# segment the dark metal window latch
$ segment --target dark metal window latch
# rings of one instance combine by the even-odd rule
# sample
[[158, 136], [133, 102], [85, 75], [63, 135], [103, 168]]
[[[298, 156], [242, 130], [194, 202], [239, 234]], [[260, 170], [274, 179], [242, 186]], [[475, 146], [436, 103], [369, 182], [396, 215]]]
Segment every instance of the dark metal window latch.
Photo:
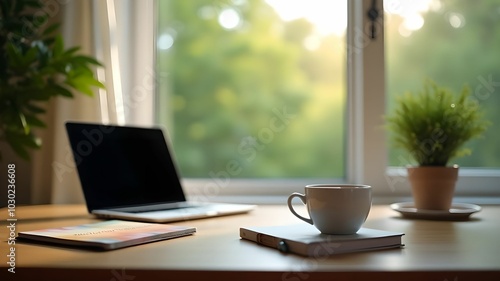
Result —
[[376, 38], [376, 32], [377, 34], [376, 27], [376, 21], [380, 15], [380, 13], [378, 9], [377, 8], [377, 2], [376, 0], [372, 0], [372, 4], [370, 9], [367, 11], [367, 15], [370, 21], [370, 37], [372, 40]]

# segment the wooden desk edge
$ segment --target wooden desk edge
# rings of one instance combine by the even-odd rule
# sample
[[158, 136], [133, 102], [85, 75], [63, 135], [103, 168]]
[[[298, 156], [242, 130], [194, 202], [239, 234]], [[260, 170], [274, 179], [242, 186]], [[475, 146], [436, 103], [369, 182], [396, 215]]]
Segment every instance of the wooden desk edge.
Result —
[[33, 280], [33, 276], [43, 276], [45, 280], [50, 280], [54, 281], [63, 280], [153, 280], [161, 280], [167, 277], [171, 277], [177, 280], [227, 280], [250, 281], [283, 280], [294, 281], [305, 280], [309, 281], [320, 280], [334, 280], [338, 281], [349, 280], [369, 280], [373, 281], [384, 280], [402, 280], [409, 281], [434, 280], [438, 281], [489, 280], [500, 280], [500, 271], [496, 270], [474, 271], [391, 271], [387, 272], [375, 271], [356, 271], [322, 272], [315, 271], [309, 272], [249, 271], [216, 271], [202, 270], [196, 271], [174, 270], [150, 270], [128, 269], [91, 269], [49, 268], [17, 268], [15, 273], [11, 273], [7, 272], [7, 268], [3, 267], [0, 276], [9, 277], [9, 279], [2, 277], [1, 280]]

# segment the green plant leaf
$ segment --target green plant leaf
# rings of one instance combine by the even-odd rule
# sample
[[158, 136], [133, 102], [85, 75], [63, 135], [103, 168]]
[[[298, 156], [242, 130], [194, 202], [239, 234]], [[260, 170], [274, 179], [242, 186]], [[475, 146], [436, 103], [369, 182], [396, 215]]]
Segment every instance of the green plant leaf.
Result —
[[35, 114], [39, 114], [47, 112], [46, 111], [46, 110], [42, 108], [32, 104], [26, 104], [25, 108], [31, 112]]
[[49, 35], [50, 34], [59, 29], [60, 25], [59, 23], [55, 23], [51, 25], [43, 31], [42, 35], [45, 36]]
[[69, 98], [72, 98], [73, 96], [72, 92], [68, 89], [62, 86], [55, 84], [51, 84], [49, 89], [48, 87], [48, 89], [51, 93], [52, 96], [61, 96]]
[[439, 86], [431, 80], [427, 80], [420, 92], [412, 93], [408, 92], [396, 98], [396, 107], [392, 113], [385, 116], [386, 128], [390, 132], [394, 146], [405, 150], [422, 166], [445, 166], [451, 158], [464, 156], [471, 152], [462, 146], [471, 139], [480, 137], [490, 124], [484, 117], [484, 113], [478, 105], [469, 99], [470, 90], [465, 84], [458, 95], [446, 88]]
[[55, 41], [55, 38], [53, 37], [47, 37], [45, 38], [41, 41], [45, 44], [43, 45], [49, 46], [53, 45]]
[[35, 61], [36, 63], [37, 55], [38, 51], [36, 47], [32, 47], [28, 49], [28, 50], [24, 55], [19, 58], [21, 58], [20, 65], [19, 67], [22, 69], [26, 69], [30, 67]]
[[20, 52], [13, 43], [10, 42], [6, 44], [6, 50], [8, 58], [8, 62], [10, 66], [14, 69], [16, 69], [21, 68], [22, 62], [22, 55]]
[[53, 52], [53, 56], [56, 58], [60, 56], [64, 53], [64, 45], [63, 40], [61, 35], [59, 35], [55, 37], [55, 40], [52, 51]]
[[30, 156], [28, 152], [23, 145], [19, 142], [18, 142], [16, 138], [6, 138], [6, 140], [14, 151], [19, 156], [23, 159], [26, 160], [30, 160]]
[[102, 66], [102, 64], [98, 61], [95, 59], [91, 57], [82, 55], [78, 55], [73, 58], [73, 60], [78, 62], [79, 63], [83, 65], [90, 64], [98, 66]]
[[66, 58], [71, 58], [73, 55], [74, 54], [81, 49], [81, 48], [77, 46], [75, 47], [70, 48], [63, 52], [65, 53], [63, 54], [65, 58], [68, 57]]
[[9, 131], [5, 131], [6, 140], [14, 151], [22, 158], [26, 160], [30, 160], [30, 156], [27, 148], [32, 148], [37, 149], [41, 147], [41, 140], [32, 134], [22, 134]]
[[22, 112], [18, 111], [18, 117], [22, 125], [22, 128], [24, 132], [26, 135], [30, 133], [31, 131], [29, 124], [27, 123], [25, 115]]
[[35, 116], [36, 115], [25, 115], [27, 123], [32, 127], [46, 127], [46, 124]]
[[78, 76], [70, 78], [72, 79], [67, 80], [67, 84], [71, 85], [74, 89], [83, 93], [90, 96], [93, 96], [94, 94], [92, 87], [93, 86], [100, 88], [104, 88], [104, 85], [100, 82], [91, 76], [84, 75], [80, 75]]

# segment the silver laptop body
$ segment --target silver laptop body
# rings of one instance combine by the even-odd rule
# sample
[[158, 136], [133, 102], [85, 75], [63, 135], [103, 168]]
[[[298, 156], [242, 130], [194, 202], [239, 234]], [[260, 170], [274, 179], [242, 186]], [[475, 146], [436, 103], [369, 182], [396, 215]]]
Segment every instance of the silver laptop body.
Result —
[[66, 122], [66, 129], [74, 158], [88, 211], [98, 217], [110, 219], [119, 219], [150, 222], [171, 222], [245, 213], [254, 209], [256, 205], [238, 204], [188, 202], [184, 193], [173, 157], [162, 129], [154, 127], [142, 127], [107, 125], [94, 123]]

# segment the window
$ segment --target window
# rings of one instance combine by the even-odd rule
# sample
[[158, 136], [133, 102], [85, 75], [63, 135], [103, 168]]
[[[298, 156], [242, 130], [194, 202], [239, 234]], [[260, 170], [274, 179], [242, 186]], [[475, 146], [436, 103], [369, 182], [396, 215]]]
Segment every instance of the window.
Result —
[[[421, 89], [424, 79], [429, 78], [456, 91], [460, 91], [464, 85], [468, 85], [471, 91], [471, 95], [486, 111], [486, 116], [493, 124], [487, 131], [484, 138], [474, 140], [466, 145], [473, 151], [471, 155], [452, 161], [462, 167], [459, 191], [476, 194], [490, 190], [495, 186], [492, 176], [498, 177], [500, 164], [500, 133], [500, 123], [495, 121], [500, 119], [498, 108], [500, 104], [500, 71], [498, 67], [500, 59], [496, 52], [500, 47], [500, 37], [495, 31], [500, 23], [500, 1], [496, 0], [476, 2], [466, 1], [432, 0], [422, 1], [386, 0], [384, 4], [385, 9], [386, 51], [386, 71], [388, 110], [390, 110], [395, 96], [408, 90], [417, 91]], [[400, 151], [390, 149], [389, 166], [404, 166], [410, 164], [405, 154]], [[472, 189], [464, 185], [477, 186]]]
[[[428, 77], [459, 92], [464, 84], [469, 84], [472, 97], [486, 110], [487, 118], [491, 120], [500, 120], [500, 113], [497, 109], [500, 104], [500, 71], [497, 66], [500, 65], [500, 57], [496, 54], [500, 46], [500, 36], [492, 30], [500, 24], [500, 1], [484, 1], [480, 4], [467, 1], [443, 1], [432, 0], [415, 2], [403, 1], [386, 1], [386, 16], [387, 82], [387, 91], [390, 102], [395, 94], [410, 90], [417, 90], [421, 88], [423, 80]], [[496, 145], [500, 142], [500, 123], [493, 123], [487, 132], [485, 138], [473, 141], [469, 146], [473, 151], [472, 155], [455, 160], [462, 167], [500, 167], [500, 146]], [[394, 166], [402, 166], [397, 156], [393, 153], [389, 163]]]
[[306, 178], [345, 178], [345, 109], [346, 105], [345, 34], [347, 23], [347, 1], [314, 1], [315, 5], [308, 1], [243, 1], [178, 1], [158, 1], [159, 20], [157, 50], [159, 68], [168, 74], [169, 82], [160, 85], [159, 94], [161, 108], [159, 122], [169, 128], [172, 141], [183, 176], [191, 178], [214, 178], [225, 173], [234, 178], [261, 179]]
[[[457, 79], [451, 71], [445, 71], [439, 58], [428, 59], [435, 66], [432, 73], [418, 61], [411, 61], [413, 52], [432, 48], [418, 47], [411, 38], [420, 38], [421, 43], [433, 39], [446, 49], [445, 39], [431, 29], [427, 36], [417, 35], [427, 25], [417, 26], [435, 16], [435, 7], [448, 1], [337, 1], [217, 0], [192, 1], [158, 0], [157, 63], [168, 82], [158, 84], [158, 121], [168, 128], [181, 173], [189, 187], [203, 183], [204, 189], [190, 192], [214, 195], [284, 195], [303, 188], [304, 184], [337, 181], [368, 183], [374, 186], [376, 195], [409, 196], [402, 169], [387, 168], [388, 164], [399, 165], [392, 152], [388, 153], [385, 133], [381, 127], [387, 93], [389, 108], [392, 94], [420, 85], [424, 74], [446, 74], [438, 78], [445, 82], [465, 81], [464, 75]], [[498, 169], [476, 171], [468, 169], [460, 172], [467, 181], [458, 188], [464, 194], [492, 194], [493, 181], [498, 179]], [[365, 14], [374, 3], [386, 13], [373, 24], [377, 38], [370, 38], [371, 25]], [[462, 57], [458, 52], [446, 59], [454, 72], [469, 64], [452, 58]], [[445, 17], [454, 30], [462, 24], [458, 9]], [[495, 81], [494, 62], [486, 59], [492, 66], [482, 74], [485, 81]], [[482, 167], [498, 167], [498, 152]], [[413, 11], [415, 16], [405, 25], [403, 11]], [[466, 185], [481, 182], [479, 191], [470, 189]], [[482, 43], [468, 45], [471, 52]], [[304, 12], [305, 19], [298, 18], [296, 11]], [[405, 71], [408, 64], [421, 66]], [[477, 162], [469, 162], [475, 166], [482, 166]]]

